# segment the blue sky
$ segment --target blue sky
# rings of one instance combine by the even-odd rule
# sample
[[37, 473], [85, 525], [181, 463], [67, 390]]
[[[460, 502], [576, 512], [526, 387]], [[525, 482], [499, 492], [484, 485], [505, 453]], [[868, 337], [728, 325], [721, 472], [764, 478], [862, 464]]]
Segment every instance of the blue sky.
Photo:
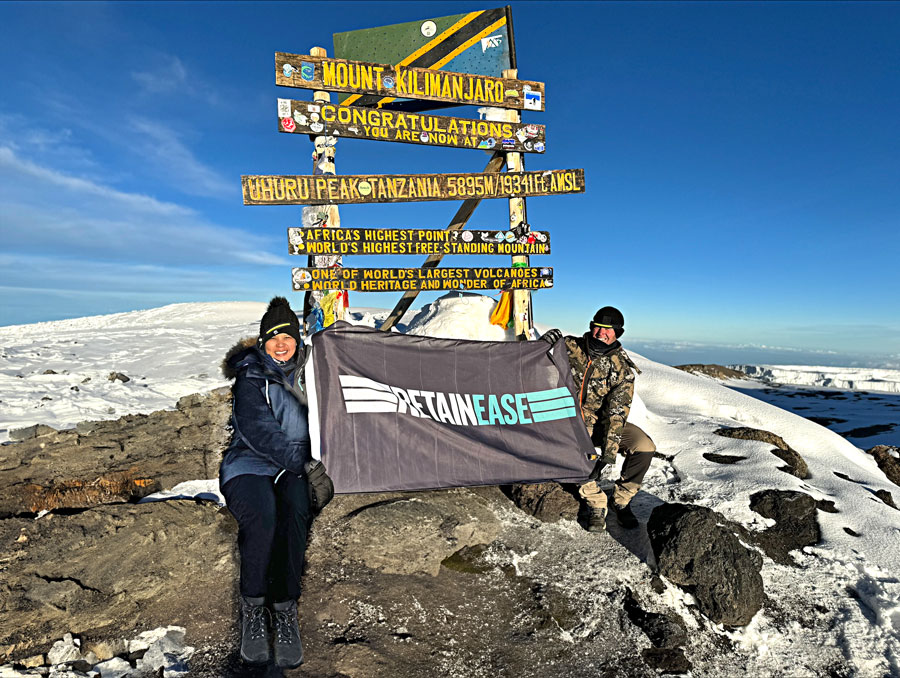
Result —
[[[551, 233], [553, 254], [531, 261], [555, 267], [555, 288], [534, 294], [536, 321], [578, 331], [600, 305], [614, 304], [626, 312], [627, 338], [653, 358], [651, 345], [692, 346], [706, 362], [745, 349], [787, 362], [900, 363], [900, 189], [900, 3], [619, 3], [513, 2], [520, 78], [546, 82], [548, 109], [522, 118], [547, 125], [547, 153], [526, 159], [526, 169], [585, 168], [586, 194], [528, 199], [529, 223]], [[26, 3], [0, 2], [0, 271], [0, 324], [16, 324], [152, 307], [182, 301], [259, 300], [290, 293], [290, 267], [302, 261], [288, 255], [285, 228], [299, 224], [300, 207], [244, 207], [241, 200], [240, 174], [311, 173], [311, 145], [305, 137], [275, 132], [275, 98], [311, 98], [311, 92], [274, 86], [274, 51], [303, 53], [316, 44], [330, 49], [332, 33], [500, 6], [488, 3], [191, 3]], [[480, 172], [488, 157], [480, 151], [347, 140], [337, 146], [338, 173]], [[341, 206], [344, 226], [445, 227], [456, 202]], [[506, 203], [486, 200], [469, 223], [475, 229], [506, 225]], [[344, 262], [353, 266], [416, 266], [414, 257], [355, 257]], [[355, 294], [352, 305], [392, 307], [399, 295]], [[505, 265], [499, 257], [455, 257], [454, 266]], [[473, 118], [474, 110], [462, 106], [445, 113]]]

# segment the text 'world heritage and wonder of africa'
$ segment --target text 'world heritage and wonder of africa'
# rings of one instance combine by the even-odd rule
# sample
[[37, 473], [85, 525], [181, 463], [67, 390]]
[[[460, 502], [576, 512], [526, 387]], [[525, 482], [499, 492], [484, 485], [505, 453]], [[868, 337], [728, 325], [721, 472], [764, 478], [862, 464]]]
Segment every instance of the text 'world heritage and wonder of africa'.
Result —
[[467, 268], [349, 268], [334, 267], [330, 268], [292, 268], [293, 289], [297, 291], [351, 290], [362, 292], [403, 292], [413, 290], [496, 290], [513, 289], [534, 290], [553, 287], [553, 269], [549, 267]]

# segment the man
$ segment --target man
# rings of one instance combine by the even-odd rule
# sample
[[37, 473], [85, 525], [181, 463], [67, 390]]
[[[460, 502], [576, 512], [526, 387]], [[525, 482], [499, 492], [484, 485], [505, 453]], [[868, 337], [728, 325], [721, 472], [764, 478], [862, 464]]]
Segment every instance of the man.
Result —
[[[595, 446], [601, 453], [588, 482], [578, 488], [585, 505], [586, 530], [593, 532], [604, 531], [606, 524], [607, 498], [597, 482], [604, 467], [615, 463], [617, 453], [621, 452], [625, 457], [621, 475], [614, 485], [613, 506], [619, 523], [626, 528], [634, 528], [639, 524], [629, 505], [632, 498], [637, 494], [656, 449], [654, 443], [639, 427], [626, 422], [633, 397], [635, 372], [640, 373], [618, 340], [624, 332], [624, 317], [618, 309], [607, 305], [596, 312], [586, 333], [582, 337], [566, 336], [564, 340], [575, 385], [579, 395], [583, 420]], [[554, 345], [563, 335], [554, 328], [540, 338]]]

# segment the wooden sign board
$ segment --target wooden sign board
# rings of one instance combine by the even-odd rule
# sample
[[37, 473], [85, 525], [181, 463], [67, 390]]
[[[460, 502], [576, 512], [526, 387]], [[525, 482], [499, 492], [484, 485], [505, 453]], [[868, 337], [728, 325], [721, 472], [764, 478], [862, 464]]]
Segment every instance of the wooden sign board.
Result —
[[[516, 68], [511, 11], [509, 6], [339, 33], [333, 34], [334, 58], [373, 62], [493, 76], [501, 76], [504, 70]], [[341, 104], [396, 110], [418, 111], [447, 106], [409, 99], [355, 94], [338, 96]]]
[[242, 175], [243, 200], [245, 205], [284, 205], [372, 203], [505, 198], [579, 193], [584, 192], [584, 169], [566, 169], [528, 172], [389, 175]]
[[284, 99], [278, 99], [278, 128], [280, 132], [308, 135], [334, 135], [342, 137], [427, 145], [489, 150], [541, 153], [545, 152], [545, 125], [480, 120], [410, 113], [352, 106], [337, 106], [332, 104]]
[[297, 291], [338, 290], [351, 290], [359, 292], [400, 292], [412, 290], [486, 290], [519, 289], [536, 290], [553, 286], [553, 269], [532, 267], [499, 268], [296, 268], [292, 269], [293, 289]]
[[543, 111], [545, 107], [544, 83], [410, 67], [275, 52], [275, 72], [277, 85], [322, 91], [370, 94], [386, 97], [401, 97], [455, 104], [485, 106], [513, 109]]
[[510, 231], [422, 229], [364, 228], [308, 228], [290, 227], [288, 231], [289, 253], [293, 255], [370, 255], [374, 254], [409, 255], [538, 255], [551, 253], [549, 233], [545, 231], [531, 231], [518, 238]]

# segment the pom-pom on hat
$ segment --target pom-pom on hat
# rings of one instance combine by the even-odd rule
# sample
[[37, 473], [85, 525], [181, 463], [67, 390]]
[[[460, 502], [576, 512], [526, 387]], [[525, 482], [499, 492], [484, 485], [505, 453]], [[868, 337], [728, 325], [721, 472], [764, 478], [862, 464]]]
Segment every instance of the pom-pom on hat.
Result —
[[282, 333], [287, 334], [294, 338], [299, 346], [301, 342], [301, 333], [299, 320], [291, 308], [288, 300], [283, 297], [277, 296], [272, 299], [260, 323], [258, 344], [261, 349], [268, 340]]
[[597, 327], [613, 328], [617, 339], [624, 333], [624, 316], [616, 307], [607, 306], [598, 310], [594, 316], [590, 324], [592, 328]]

